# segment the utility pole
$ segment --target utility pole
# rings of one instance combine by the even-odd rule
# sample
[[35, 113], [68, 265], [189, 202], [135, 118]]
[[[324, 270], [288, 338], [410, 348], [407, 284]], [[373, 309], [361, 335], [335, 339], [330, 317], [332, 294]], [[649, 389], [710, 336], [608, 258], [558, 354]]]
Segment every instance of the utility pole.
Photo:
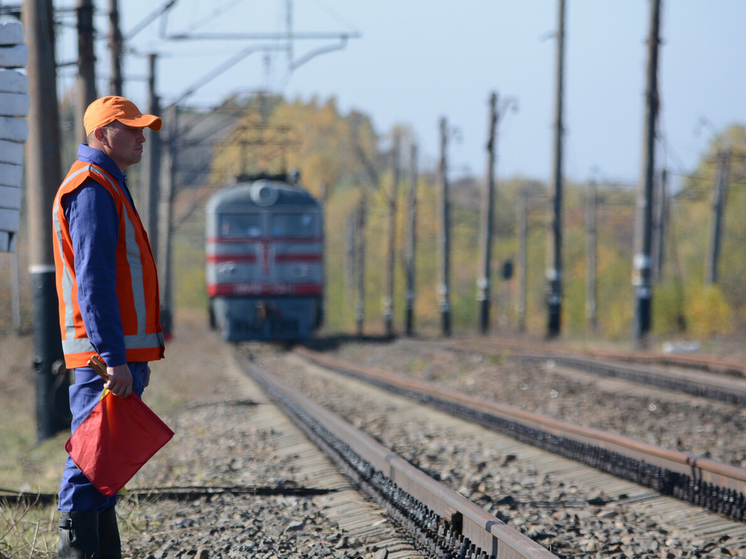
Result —
[[[322, 255], [326, 255], [328, 250], [327, 231], [328, 203], [330, 189], [326, 182], [320, 184], [319, 196], [321, 203], [321, 209], [322, 225], [321, 229], [322, 237]], [[318, 323], [320, 327], [328, 317], [328, 292], [322, 295], [321, 303], [321, 307], [318, 311], [321, 317]], [[326, 260], [322, 258], [322, 267], [321, 271], [322, 281], [322, 285], [328, 285], [328, 273]], [[281, 168], [285, 171], [286, 167], [284, 160]]]
[[358, 209], [354, 208], [347, 213], [345, 243], [345, 253], [344, 296], [345, 305], [348, 305], [353, 299], [354, 288], [356, 284], [356, 255], [357, 239]]
[[554, 182], [552, 196], [552, 218], [549, 233], [549, 245], [548, 255], [550, 259], [547, 271], [548, 291], [548, 321], [547, 338], [557, 337], [561, 330], [562, 270], [562, 212], [563, 200], [562, 167], [563, 139], [564, 130], [563, 121], [563, 86], [564, 78], [563, 71], [565, 28], [565, 0], [559, 0], [557, 43], [555, 116], [553, 172]]
[[416, 235], [417, 201], [416, 194], [416, 190], [418, 178], [417, 167], [417, 145], [413, 142], [410, 147], [410, 185], [408, 194], [407, 217], [407, 225], [405, 255], [406, 263], [406, 314], [405, 318], [406, 330], [406, 335], [410, 337], [414, 335], [415, 278]]
[[586, 298], [586, 314], [588, 327], [590, 331], [595, 331], [597, 327], [597, 290], [596, 283], [597, 267], [596, 263], [597, 249], [597, 185], [595, 180], [591, 180], [588, 189], [587, 212], [587, 255]]
[[363, 189], [358, 209], [358, 220], [357, 229], [358, 233], [357, 237], [358, 245], [356, 252], [358, 260], [356, 268], [357, 272], [357, 289], [356, 314], [357, 334], [361, 337], [363, 332], [365, 313], [365, 264], [366, 242], [365, 230], [367, 207], [367, 195]]
[[451, 336], [450, 276], [450, 223], [449, 188], [447, 174], [447, 152], [448, 130], [446, 117], [441, 117], [439, 126], [440, 130], [439, 199], [438, 253], [440, 261], [438, 294], [441, 313], [441, 320], [442, 336], [447, 337]]
[[711, 286], [718, 283], [718, 267], [721, 245], [723, 215], [727, 197], [727, 191], [730, 161], [730, 148], [726, 151], [720, 151], [717, 155], [718, 168], [713, 191], [713, 196], [712, 207], [713, 213], [706, 271], [706, 285]]
[[[161, 167], [161, 138], [159, 134], [147, 127], [145, 131], [147, 140], [145, 144], [147, 155], [143, 162], [143, 178], [141, 192], [142, 203], [140, 211], [142, 220], [147, 230], [156, 261], [158, 263], [159, 243], [158, 220]], [[156, 69], [157, 55], [152, 53], [148, 55], [149, 66], [148, 81], [148, 113], [153, 115], [160, 116], [160, 103], [156, 91]]]
[[165, 170], [165, 179], [159, 202], [158, 269], [161, 270], [162, 276], [159, 280], [160, 287], [161, 323], [164, 335], [167, 339], [172, 337], [173, 331], [172, 244], [172, 222], [173, 200], [176, 188], [177, 155], [178, 151], [178, 126], [179, 104], [175, 102], [172, 106], [171, 125], [168, 136], [168, 164]]
[[393, 172], [393, 184], [388, 198], [389, 214], [389, 219], [386, 268], [386, 294], [384, 300], [385, 336], [390, 337], [394, 336], [393, 321], [394, 307], [393, 303], [394, 291], [394, 278], [396, 231], [397, 203], [400, 168], [400, 132], [395, 130], [392, 150]]
[[519, 200], [518, 223], [518, 233], [519, 245], [518, 258], [519, 262], [518, 271], [518, 284], [519, 292], [517, 300], [518, 329], [520, 333], [524, 333], [526, 328], [527, 278], [527, 253], [528, 231], [528, 193], [525, 189], [520, 192]]
[[652, 283], [659, 283], [662, 279], [662, 273], [665, 249], [665, 237], [667, 214], [668, 199], [667, 188], [667, 171], [665, 168], [661, 170], [654, 200], [654, 226], [652, 245]]
[[635, 310], [633, 324], [633, 343], [636, 349], [646, 349], [648, 342], [648, 336], [651, 326], [652, 295], [651, 274], [652, 207], [655, 161], [655, 137], [659, 98], [657, 84], [659, 33], [661, 0], [651, 0], [646, 87], [642, 174], [638, 188], [633, 275], [632, 281], [635, 291]]
[[[56, 85], [56, 67], [54, 45], [54, 22], [52, 2], [48, 0], [24, 0], [22, 13], [28, 48], [27, 78], [30, 101], [28, 120], [27, 163], [26, 167], [28, 208], [29, 260], [33, 294], [34, 343], [35, 347], [37, 441], [43, 441], [69, 426], [69, 407], [61, 408], [65, 400], [55, 397], [53, 366], [64, 358], [62, 349], [52, 243], [52, 206], [56, 191], [62, 181], [61, 168], [59, 118]], [[64, 382], [57, 385], [60, 392], [68, 393]]]
[[93, 0], [77, 0], [76, 8], [77, 14], [78, 60], [77, 92], [78, 96], [77, 101], [76, 130], [77, 140], [81, 142], [85, 141], [86, 135], [84, 127], [84, 115], [88, 105], [97, 98], [95, 78], [94, 28], [93, 23]]
[[480, 225], [480, 274], [477, 280], [477, 299], [479, 303], [479, 329], [481, 334], [488, 334], [490, 322], [491, 268], [491, 263], [494, 205], [495, 164], [496, 152], [495, 140], [498, 116], [497, 111], [497, 93], [493, 92], [489, 99], [489, 119], [487, 149], [487, 168], [481, 206]]
[[122, 39], [119, 22], [119, 17], [118, 0], [109, 0], [109, 19], [110, 23], [109, 30], [110, 73], [109, 88], [110, 95], [122, 96], [123, 82], [121, 71]]

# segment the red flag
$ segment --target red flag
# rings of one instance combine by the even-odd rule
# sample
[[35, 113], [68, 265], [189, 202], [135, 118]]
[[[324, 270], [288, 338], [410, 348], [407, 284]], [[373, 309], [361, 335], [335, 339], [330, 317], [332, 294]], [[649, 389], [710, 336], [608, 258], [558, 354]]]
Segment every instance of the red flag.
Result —
[[126, 398], [120, 398], [108, 391], [65, 444], [65, 448], [76, 465], [98, 490], [107, 496], [114, 496], [155, 453], [173, 437], [173, 431], [134, 393]]

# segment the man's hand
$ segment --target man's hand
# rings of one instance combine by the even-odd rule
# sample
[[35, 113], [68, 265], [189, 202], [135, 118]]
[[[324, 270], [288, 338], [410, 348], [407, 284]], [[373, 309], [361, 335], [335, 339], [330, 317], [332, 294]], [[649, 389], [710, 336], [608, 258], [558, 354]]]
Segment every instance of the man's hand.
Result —
[[129, 396], [132, 392], [132, 384], [133, 384], [131, 372], [127, 364], [123, 364], [115, 367], [107, 367], [107, 372], [109, 379], [104, 386], [107, 389], [117, 396], [125, 398]]

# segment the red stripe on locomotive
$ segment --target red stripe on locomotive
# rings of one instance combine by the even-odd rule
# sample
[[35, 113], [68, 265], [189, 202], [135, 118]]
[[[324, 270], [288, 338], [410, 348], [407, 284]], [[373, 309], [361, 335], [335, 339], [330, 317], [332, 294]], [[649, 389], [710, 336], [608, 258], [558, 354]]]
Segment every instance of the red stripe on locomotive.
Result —
[[[208, 263], [237, 262], [241, 263], [246, 262], [253, 263], [257, 261], [256, 255], [252, 254], [226, 254], [224, 255], [208, 255], [206, 258]], [[274, 261], [283, 263], [306, 262], [315, 262], [319, 263], [323, 261], [322, 254], [281, 254], [274, 257]]]
[[311, 237], [275, 237], [271, 236], [251, 237], [248, 236], [240, 237], [213, 236], [206, 239], [208, 244], [242, 244], [259, 242], [274, 243], [290, 243], [295, 244], [318, 243], [323, 241], [323, 237], [319, 236]]
[[311, 296], [323, 294], [323, 285], [318, 283], [308, 284], [281, 283], [275, 282], [240, 282], [238, 283], [212, 283], [207, 285], [208, 296], [213, 297], [219, 296], [274, 295]]

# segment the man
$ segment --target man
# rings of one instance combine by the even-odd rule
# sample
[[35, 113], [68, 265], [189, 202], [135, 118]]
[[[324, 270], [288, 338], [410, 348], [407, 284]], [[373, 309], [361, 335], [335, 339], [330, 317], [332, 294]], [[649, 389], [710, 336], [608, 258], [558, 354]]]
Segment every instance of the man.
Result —
[[[164, 344], [159, 313], [159, 293], [156, 267], [147, 236], [128, 189], [124, 170], [141, 160], [146, 126], [158, 131], [163, 123], [159, 117], [142, 114], [132, 102], [122, 97], [111, 96], [95, 100], [87, 109], [83, 119], [88, 141], [79, 146], [78, 157], [58, 191], [53, 205], [55, 267], [63, 350], [67, 369], [75, 369], [75, 381], [69, 392], [73, 433], [98, 401], [104, 387], [123, 399], [134, 393], [140, 396], [149, 382], [150, 372], [148, 362], [164, 358]], [[59, 558], [121, 558], [121, 547], [115, 511], [116, 497], [104, 497], [67, 457], [59, 494], [60, 526]], [[86, 364], [93, 355], [99, 356], [106, 365], [109, 381], [105, 382]]]

